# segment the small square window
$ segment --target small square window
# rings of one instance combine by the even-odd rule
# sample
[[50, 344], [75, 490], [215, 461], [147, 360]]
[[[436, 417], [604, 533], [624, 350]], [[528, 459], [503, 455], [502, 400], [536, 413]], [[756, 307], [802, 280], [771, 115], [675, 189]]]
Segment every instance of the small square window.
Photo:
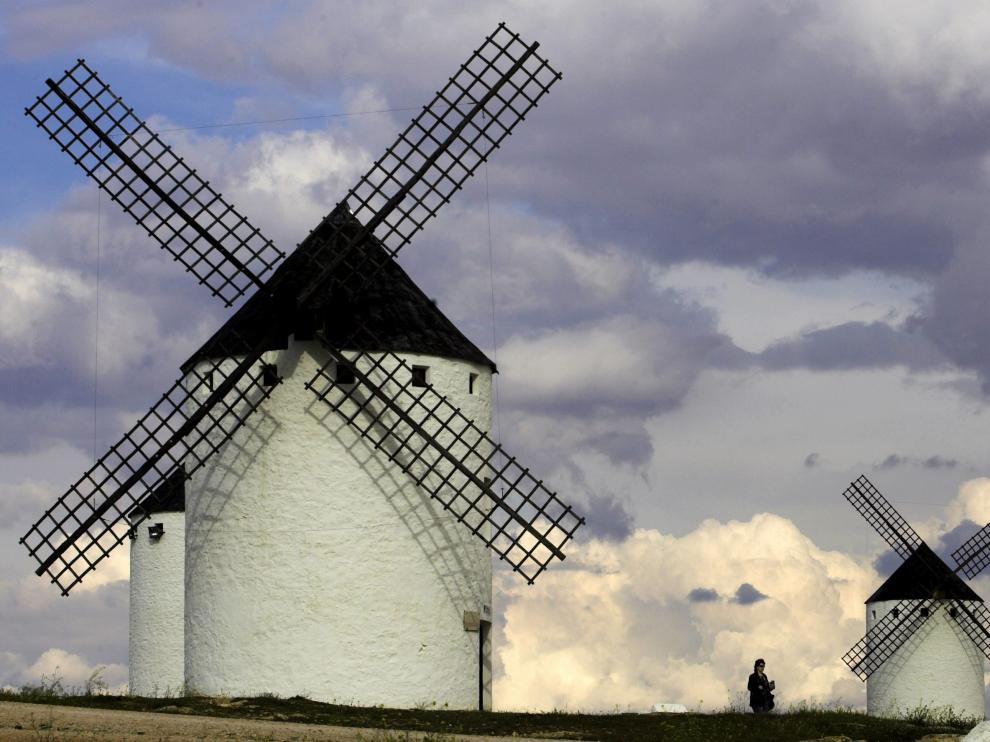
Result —
[[949, 614], [951, 618], [956, 618], [958, 614], [957, 608], [953, 607], [952, 606], [949, 610]]
[[897, 618], [899, 615], [899, 609], [895, 608], [893, 609], [892, 609], [890, 613], [893, 618]]
[[468, 390], [469, 394], [475, 394], [476, 386], [478, 375], [474, 373], [469, 373], [469, 377]]
[[354, 384], [356, 379], [352, 365], [345, 363], [338, 362], [335, 366], [335, 382], [338, 384]]
[[412, 366], [411, 371], [411, 384], [415, 387], [427, 387], [427, 375], [428, 367], [424, 366]]
[[929, 608], [927, 607], [922, 607], [920, 610], [920, 615], [923, 617], [928, 617], [929, 615]]
[[262, 364], [262, 382], [264, 387], [274, 387], [280, 380], [278, 373], [277, 366], [274, 364]]

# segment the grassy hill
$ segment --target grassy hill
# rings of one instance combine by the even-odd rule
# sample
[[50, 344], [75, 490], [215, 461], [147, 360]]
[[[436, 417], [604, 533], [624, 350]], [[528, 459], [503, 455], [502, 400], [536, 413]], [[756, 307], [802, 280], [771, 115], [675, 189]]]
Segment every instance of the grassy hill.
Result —
[[738, 712], [673, 714], [595, 714], [560, 712], [528, 713], [457, 711], [426, 709], [407, 710], [359, 707], [322, 703], [299, 697], [223, 698], [189, 697], [158, 699], [98, 694], [71, 694], [30, 691], [0, 693], [1, 700], [136, 711], [150, 711], [218, 717], [286, 721], [393, 730], [395, 740], [441, 742], [451, 733], [633, 742], [663, 740], [691, 742], [775, 741], [813, 740], [831, 736], [880, 742], [917, 740], [931, 734], [964, 735], [975, 723], [934, 714], [922, 709], [906, 720], [877, 719], [854, 711], [807, 708], [761, 716]]

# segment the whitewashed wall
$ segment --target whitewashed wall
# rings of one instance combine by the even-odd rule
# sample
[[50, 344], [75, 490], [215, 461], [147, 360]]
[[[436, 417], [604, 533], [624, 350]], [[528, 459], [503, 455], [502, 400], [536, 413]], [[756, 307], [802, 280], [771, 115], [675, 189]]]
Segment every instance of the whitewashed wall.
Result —
[[[135, 537], [130, 543], [129, 671], [129, 693], [139, 696], [180, 696], [184, 688], [184, 589], [185, 517], [182, 512], [163, 512], [153, 514], [137, 528]], [[148, 527], [156, 523], [164, 524], [164, 535], [158, 539], [149, 539]]]
[[[867, 710], [871, 715], [888, 716], [902, 716], [921, 705], [934, 709], [952, 707], [956, 714], [984, 719], [984, 656], [949, 615], [946, 606], [928, 619], [910, 639], [867, 680]], [[894, 607], [898, 601], [880, 601], [866, 605], [867, 631]]]
[[[491, 606], [491, 556], [484, 544], [411, 483], [408, 477], [302, 386], [318, 369], [312, 354], [324, 359], [316, 343], [292, 343], [287, 351], [267, 354], [285, 380], [231, 443], [187, 483], [186, 633], [186, 682], [192, 691], [210, 694], [252, 695], [266, 692], [365, 705], [412, 706], [423, 703], [458, 708], [479, 707], [479, 634], [464, 629], [464, 612]], [[430, 367], [428, 380], [487, 432], [491, 416], [491, 375], [488, 368], [453, 360], [402, 354], [407, 362]], [[477, 373], [476, 394], [468, 395], [468, 373]]]

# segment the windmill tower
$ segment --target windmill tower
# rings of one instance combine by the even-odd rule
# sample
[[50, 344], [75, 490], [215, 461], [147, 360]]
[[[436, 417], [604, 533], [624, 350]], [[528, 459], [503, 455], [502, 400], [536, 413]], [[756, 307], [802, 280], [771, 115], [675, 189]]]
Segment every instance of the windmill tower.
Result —
[[[182, 365], [183, 376], [21, 539], [64, 595], [130, 534], [136, 594], [157, 594], [134, 604], [132, 646], [165, 645], [159, 638], [183, 636], [183, 686], [192, 692], [249, 695], [267, 692], [357, 703], [407, 706], [429, 700], [455, 708], [490, 708], [491, 551], [531, 583], [555, 559], [583, 521], [489, 436], [492, 363], [436, 308], [394, 261], [395, 255], [452, 196], [561, 76], [537, 52], [501, 23], [350, 191], [283, 262], [281, 252], [177, 156], [81, 60], [32, 105], [27, 113], [168, 252], [229, 306], [254, 291], [222, 327]], [[148, 678], [175, 656], [163, 650], [131, 655], [132, 692], [149, 693]], [[150, 618], [148, 613], [182, 604], [183, 624]], [[169, 526], [162, 503], [180, 501], [185, 515]], [[183, 574], [183, 593], [152, 576], [158, 573]], [[182, 563], [167, 545], [182, 539]]]
[[957, 566], [952, 570], [920, 537], [865, 476], [858, 477], [843, 495], [904, 561], [866, 601], [866, 635], [842, 657], [854, 673], [867, 683], [867, 710], [871, 715], [898, 716], [924, 705], [930, 708], [950, 707], [961, 716], [984, 718], [984, 679], [985, 657], [990, 657], [990, 614], [982, 600], [957, 574], [972, 578], [990, 564], [990, 523], [951, 555]]

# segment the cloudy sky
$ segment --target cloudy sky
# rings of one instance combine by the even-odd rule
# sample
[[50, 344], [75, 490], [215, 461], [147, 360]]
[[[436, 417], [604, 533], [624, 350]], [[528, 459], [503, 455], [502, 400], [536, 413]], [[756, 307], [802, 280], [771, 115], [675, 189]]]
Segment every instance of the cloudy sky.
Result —
[[227, 314], [124, 217], [22, 114], [49, 78], [84, 56], [163, 137], [274, 240], [291, 250], [500, 20], [532, 41], [565, 73], [560, 84], [399, 260], [426, 292], [500, 367], [495, 428], [504, 443], [589, 518], [564, 564], [529, 587], [498, 575], [498, 708], [638, 709], [662, 700], [713, 710], [736, 701], [756, 656], [766, 657], [782, 703], [805, 700], [864, 704], [864, 687], [838, 659], [864, 632], [862, 602], [891, 568], [884, 546], [840, 496], [850, 480], [865, 472], [936, 549], [956, 544], [990, 519], [990, 470], [985, 449], [990, 372], [990, 249], [990, 49], [990, 8], [979, 2], [830, 2], [663, 0], [644, 2], [247, 2], [14, 1], [0, 13], [0, 564], [0, 685], [18, 685], [55, 670], [78, 684], [98, 665], [112, 684], [126, 682], [127, 570], [125, 554], [66, 598], [36, 576], [17, 540], [35, 518], [177, 377], [179, 365]]

